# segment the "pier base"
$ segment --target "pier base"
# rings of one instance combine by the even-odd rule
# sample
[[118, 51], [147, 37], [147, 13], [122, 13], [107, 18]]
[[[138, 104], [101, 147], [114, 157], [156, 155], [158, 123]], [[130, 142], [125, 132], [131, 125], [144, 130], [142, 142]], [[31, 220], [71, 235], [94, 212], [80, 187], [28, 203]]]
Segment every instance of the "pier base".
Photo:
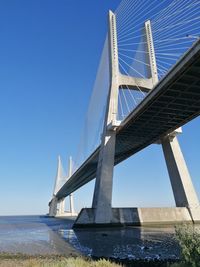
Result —
[[59, 217], [65, 218], [66, 217], [75, 217], [79, 214], [75, 212], [66, 211], [60, 214], [58, 214], [54, 217], [60, 218]]
[[[85, 208], [81, 210], [74, 224], [73, 228], [92, 227], [103, 227], [133, 225], [133, 226], [148, 225], [164, 225], [168, 224], [191, 223], [196, 223], [200, 222], [200, 221], [195, 221], [191, 216], [190, 210], [185, 207], [172, 207], [168, 208], [112, 208], [112, 220], [108, 223], [95, 223], [95, 209], [89, 208]], [[200, 212], [199, 209], [198, 213]]]

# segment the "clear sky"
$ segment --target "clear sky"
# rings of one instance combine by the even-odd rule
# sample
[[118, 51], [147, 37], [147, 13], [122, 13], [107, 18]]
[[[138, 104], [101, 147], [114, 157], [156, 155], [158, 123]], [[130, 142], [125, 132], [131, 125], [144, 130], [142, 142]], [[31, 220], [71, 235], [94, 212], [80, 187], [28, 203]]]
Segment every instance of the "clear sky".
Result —
[[[68, 156], [75, 156], [89, 100], [94, 81], [106, 33], [108, 8], [115, 10], [120, 0], [58, 0], [0, 0], [0, 126], [0, 178], [1, 184], [0, 203], [0, 215], [25, 214], [43, 214], [48, 212], [48, 203], [52, 194], [57, 165], [57, 157], [60, 153], [66, 169]], [[165, 206], [174, 205], [174, 202], [167, 172], [160, 145], [152, 145], [115, 168], [114, 180], [113, 201], [113, 206]], [[200, 119], [198, 118], [183, 127], [183, 133], [179, 138], [182, 149], [199, 196], [200, 197], [200, 163], [199, 158], [200, 144], [199, 140], [200, 126]], [[78, 211], [82, 207], [91, 205], [94, 181], [75, 192], [75, 206]]]

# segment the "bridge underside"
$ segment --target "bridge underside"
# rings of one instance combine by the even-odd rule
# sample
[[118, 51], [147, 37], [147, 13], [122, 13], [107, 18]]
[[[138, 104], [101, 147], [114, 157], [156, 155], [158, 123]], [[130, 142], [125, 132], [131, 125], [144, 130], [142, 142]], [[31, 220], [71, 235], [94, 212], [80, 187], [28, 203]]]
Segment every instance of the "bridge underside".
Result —
[[[196, 117], [200, 114], [200, 41], [198, 41], [182, 58], [174, 67], [157, 85], [140, 104], [123, 122], [117, 129], [115, 155], [115, 165], [151, 144], [155, 142], [182, 125]], [[94, 152], [82, 165], [63, 186], [58, 192], [56, 196], [59, 199], [67, 196], [71, 193], [90, 181], [95, 178], [100, 148], [99, 146]]]

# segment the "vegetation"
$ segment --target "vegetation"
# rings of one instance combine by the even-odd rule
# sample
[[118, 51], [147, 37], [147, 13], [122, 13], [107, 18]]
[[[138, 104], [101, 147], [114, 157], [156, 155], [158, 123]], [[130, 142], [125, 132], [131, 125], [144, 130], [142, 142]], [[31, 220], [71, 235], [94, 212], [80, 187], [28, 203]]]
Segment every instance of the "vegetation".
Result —
[[176, 234], [176, 238], [178, 241], [181, 248], [181, 263], [174, 264], [173, 267], [200, 267], [200, 228], [199, 226], [191, 225], [181, 225], [183, 226], [178, 226], [175, 228]]
[[111, 263], [110, 261], [103, 259], [97, 260], [99, 261], [94, 261], [82, 258], [83, 257], [73, 258], [66, 258], [59, 256], [52, 256], [48, 257], [40, 256], [28, 256], [21, 254], [11, 254], [3, 253], [1, 254], [0, 255], [0, 267], [117, 267], [121, 266], [119, 264]]
[[[52, 255], [46, 256], [41, 255], [29, 256], [25, 254], [0, 253], [0, 267], [172, 267], [166, 262], [161, 262], [157, 260], [153, 261], [141, 260], [134, 261], [124, 260], [120, 263], [116, 263], [105, 259], [96, 259], [94, 260], [82, 257], [68, 257], [56, 255]], [[174, 267], [179, 267], [178, 265]]]

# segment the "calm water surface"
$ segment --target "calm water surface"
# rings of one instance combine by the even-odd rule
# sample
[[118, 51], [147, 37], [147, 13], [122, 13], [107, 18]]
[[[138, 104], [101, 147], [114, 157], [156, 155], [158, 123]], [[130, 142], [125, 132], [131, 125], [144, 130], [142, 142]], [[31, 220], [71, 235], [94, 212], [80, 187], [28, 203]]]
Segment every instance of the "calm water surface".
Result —
[[45, 216], [2, 216], [0, 219], [0, 252], [18, 252], [30, 254], [65, 254], [69, 249], [69, 244], [76, 250], [81, 252], [82, 254], [90, 256], [105, 257], [137, 259], [150, 259], [154, 258], [161, 259], [177, 259], [180, 254], [179, 248], [174, 238], [174, 227], [162, 227], [158, 228], [152, 227], [137, 227], [97, 229], [87, 230], [89, 229], [73, 230], [72, 226], [75, 218], [67, 219], [49, 218]]

